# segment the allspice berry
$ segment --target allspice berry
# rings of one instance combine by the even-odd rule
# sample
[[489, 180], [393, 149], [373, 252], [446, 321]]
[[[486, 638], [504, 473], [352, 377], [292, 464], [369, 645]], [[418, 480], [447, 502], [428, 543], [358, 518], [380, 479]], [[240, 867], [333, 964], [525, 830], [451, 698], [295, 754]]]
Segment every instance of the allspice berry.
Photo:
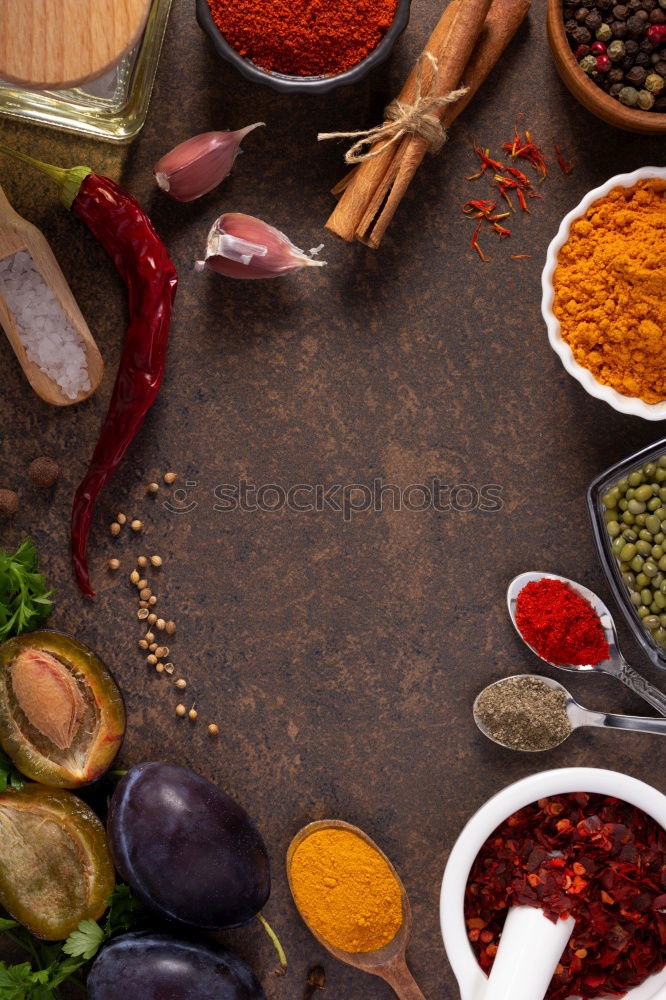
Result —
[[45, 456], [40, 456], [31, 462], [28, 472], [29, 479], [33, 485], [43, 488], [49, 488], [53, 486], [59, 478], [60, 468], [57, 462], [52, 458]]
[[0, 516], [12, 516], [18, 511], [19, 505], [19, 498], [17, 493], [8, 489], [0, 489]]

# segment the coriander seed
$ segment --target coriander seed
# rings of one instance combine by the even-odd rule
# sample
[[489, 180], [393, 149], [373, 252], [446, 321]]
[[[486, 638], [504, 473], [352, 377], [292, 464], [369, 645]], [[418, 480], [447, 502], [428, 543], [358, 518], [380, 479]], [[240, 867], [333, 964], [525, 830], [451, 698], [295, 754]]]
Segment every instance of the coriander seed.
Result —
[[152, 482], [147, 485], [147, 492], [151, 494], [156, 494], [159, 490], [159, 486], [157, 482]]
[[155, 670], [159, 673], [163, 673], [165, 668], [164, 664], [162, 662], [158, 662], [155, 666]]
[[130, 525], [131, 529], [135, 532], [139, 532], [143, 529], [143, 525], [142, 521], [138, 519], [133, 519]]
[[111, 535], [115, 537], [118, 536], [121, 530], [121, 525], [117, 522], [113, 522], [110, 526], [109, 530]]
[[177, 474], [172, 472], [168, 472], [164, 474], [164, 482], [169, 485], [173, 484], [177, 478]]
[[152, 595], [152, 591], [147, 587], [143, 587], [139, 592], [139, 596], [141, 600], [147, 602]]
[[219, 728], [216, 724], [212, 723], [208, 725], [208, 734], [214, 737], [219, 734]]
[[152, 555], [150, 558], [150, 562], [153, 567], [158, 568], [162, 566], [162, 558], [158, 555]]
[[169, 653], [169, 648], [166, 646], [158, 646], [155, 651], [156, 655], [161, 659], [168, 657]]
[[139, 641], [138, 639], [138, 644], [141, 649], [148, 650], [149, 648], [149, 643], [144, 639], [140, 639]]
[[175, 687], [181, 690], [185, 690], [187, 686], [187, 682], [183, 679], [181, 678], [175, 681]]
[[135, 568], [130, 574], [130, 582], [136, 585], [139, 582], [140, 578], [139, 574]]
[[160, 618], [158, 618], [155, 623], [158, 630], [163, 631], [166, 627], [166, 623], [164, 619]]
[[180, 704], [179, 703], [176, 707], [176, 715], [180, 717], [184, 717], [185, 716], [187, 711], [184, 705]]
[[157, 620], [157, 618], [156, 614], [152, 613], [150, 613], [147, 617], [148, 624], [152, 625], [151, 626], [155, 624]]
[[149, 606], [147, 601], [141, 600], [139, 602], [139, 608], [143, 608], [148, 609]]
[[170, 635], [175, 634], [176, 630], [176, 625], [174, 621], [170, 620], [166, 622], [165, 627], [166, 632]]
[[144, 637], [145, 639], [149, 644], [155, 640], [155, 636], [153, 632], [152, 631], [147, 631]]
[[137, 572], [137, 578], [136, 585], [138, 590], [142, 590], [148, 586], [148, 581], [145, 579], [139, 577]]
[[169, 662], [164, 665], [166, 673], [167, 672], [171, 676], [174, 672], [175, 668], [173, 662]]
[[127, 518], [125, 514], [123, 513], [118, 513], [116, 518], [117, 522], [121, 525], [123, 525], [127, 522]]
[[195, 721], [198, 717], [198, 713], [196, 709], [193, 707], [188, 711], [188, 716], [191, 721]]
[[152, 653], [146, 657], [146, 663], [149, 665], [153, 666], [157, 664], [157, 657]]
[[146, 557], [142, 555], [140, 555], [137, 559], [137, 564], [140, 568], [144, 568], [148, 565], [148, 561]]
[[151, 642], [148, 648], [149, 648], [150, 652], [155, 653], [158, 647], [156, 642]]
[[108, 562], [109, 569], [114, 570], [118, 570], [120, 566], [120, 561], [116, 558], [111, 558]]
[[147, 608], [140, 608], [138, 612], [137, 611], [137, 616], [139, 620], [144, 620], [148, 618], [149, 613]]

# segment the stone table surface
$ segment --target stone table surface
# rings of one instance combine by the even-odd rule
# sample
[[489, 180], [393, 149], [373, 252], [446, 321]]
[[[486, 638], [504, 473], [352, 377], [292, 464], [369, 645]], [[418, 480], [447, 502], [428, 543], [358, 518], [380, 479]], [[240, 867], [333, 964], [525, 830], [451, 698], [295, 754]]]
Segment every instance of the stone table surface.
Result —
[[[106, 359], [106, 378], [93, 400], [57, 410], [39, 401], [24, 379], [7, 341], [1, 337], [0, 484], [20, 491], [21, 511], [0, 529], [5, 549], [31, 533], [57, 596], [51, 626], [71, 631], [100, 652], [126, 692], [129, 725], [121, 764], [161, 758], [191, 766], [241, 799], [265, 835], [274, 866], [274, 891], [265, 913], [280, 932], [291, 962], [287, 978], [273, 978], [274, 953], [257, 927], [224, 935], [254, 964], [270, 1000], [300, 999], [308, 967], [324, 961], [329, 1000], [383, 1000], [390, 988], [323, 955], [292, 907], [282, 866], [286, 847], [301, 824], [332, 815], [358, 824], [378, 841], [402, 874], [415, 911], [410, 965], [429, 1000], [458, 995], [438, 929], [439, 886], [448, 854], [465, 821], [490, 795], [516, 779], [550, 767], [611, 765], [665, 789], [666, 746], [655, 737], [587, 731], [548, 754], [519, 756], [486, 742], [473, 725], [470, 703], [486, 682], [538, 666], [514, 633], [503, 602], [507, 580], [528, 567], [562, 572], [612, 600], [593, 543], [584, 500], [587, 483], [605, 467], [659, 438], [660, 426], [622, 415], [585, 394], [550, 349], [540, 311], [540, 276], [546, 249], [564, 214], [609, 175], [664, 161], [663, 140], [614, 131], [581, 108], [560, 82], [550, 56], [545, 33], [545, 0], [536, 0], [528, 23], [456, 127], [443, 155], [424, 164], [379, 253], [338, 242], [322, 228], [333, 201], [328, 191], [344, 172], [339, 147], [315, 142], [318, 130], [357, 128], [379, 120], [437, 18], [441, 0], [414, 0], [411, 24], [386, 67], [360, 85], [319, 98], [287, 97], [250, 85], [217, 59], [195, 21], [193, 0], [175, 0], [146, 129], [128, 149], [2, 121], [1, 139], [53, 162], [82, 162], [118, 178], [147, 207], [181, 274], [165, 380], [156, 404], [96, 509], [89, 553], [99, 596], [90, 604], [77, 593], [68, 562], [68, 515], [73, 492], [84, 471], [108, 403], [127, 319], [126, 293], [104, 253], [84, 227], [60, 208], [54, 191], [29, 169], [2, 159], [0, 181], [16, 209], [44, 229]], [[511, 239], [500, 244], [485, 235], [486, 266], [468, 249], [472, 225], [460, 213], [462, 202], [485, 193], [486, 181], [470, 182], [473, 137], [497, 152], [523, 111], [526, 124], [545, 145], [557, 141], [574, 156], [575, 170], [565, 178], [554, 165], [531, 214], [514, 218]], [[234, 282], [192, 270], [213, 219], [227, 209], [258, 215], [285, 230], [301, 247], [324, 243], [328, 266], [274, 282]], [[164, 151], [195, 133], [214, 128], [237, 128], [257, 119], [268, 124], [249, 139], [229, 182], [190, 206], [170, 202], [154, 186], [150, 167]], [[500, 510], [395, 510], [386, 491], [382, 509], [357, 511], [273, 509], [290, 486], [427, 485], [438, 478], [443, 485], [499, 486]], [[174, 717], [179, 692], [144, 665], [136, 642], [141, 634], [128, 574], [140, 552], [161, 554], [165, 566], [156, 577], [160, 611], [179, 624], [170, 653], [200, 714], [196, 726]], [[612, 679], [569, 677], [573, 694], [590, 707], [641, 713], [645, 706]], [[43, 497], [27, 484], [27, 464], [44, 452], [62, 463], [62, 476], [53, 496]], [[220, 510], [219, 487], [243, 482], [264, 488], [255, 510]], [[119, 510], [145, 521], [143, 536], [109, 537], [108, 526]], [[665, 683], [620, 624], [622, 643], [629, 658], [656, 683]], [[144, 486], [171, 468], [179, 481], [148, 500]], [[403, 494], [411, 507], [423, 506], [423, 490]], [[112, 554], [123, 562], [115, 577], [105, 569]], [[221, 727], [217, 742], [206, 736], [208, 720]], [[365, 493], [358, 488], [346, 495], [361, 508]], [[457, 508], [469, 505], [469, 494], [457, 491]]]

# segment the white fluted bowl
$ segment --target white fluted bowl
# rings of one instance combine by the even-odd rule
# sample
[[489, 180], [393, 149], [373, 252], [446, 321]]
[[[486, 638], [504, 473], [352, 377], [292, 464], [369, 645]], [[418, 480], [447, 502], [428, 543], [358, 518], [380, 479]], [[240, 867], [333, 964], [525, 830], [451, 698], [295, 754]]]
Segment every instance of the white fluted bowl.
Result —
[[620, 186], [630, 188], [640, 180], [656, 178], [666, 180], [666, 167], [644, 167], [629, 173], [614, 176], [604, 184], [590, 191], [574, 209], [565, 216], [561, 223], [557, 234], [548, 247], [546, 261], [542, 276], [542, 314], [547, 325], [549, 342], [569, 374], [573, 376], [590, 395], [605, 402], [617, 411], [652, 421], [666, 420], [666, 401], [651, 404], [637, 398], [624, 395], [611, 387], [598, 382], [590, 371], [578, 364], [569, 345], [562, 338], [560, 324], [553, 311], [554, 297], [554, 275], [560, 250], [567, 240], [573, 223], [583, 217], [593, 203], [606, 195], [615, 187]]
[[[465, 890], [472, 866], [482, 846], [495, 829], [514, 812], [544, 797], [575, 792], [585, 792], [617, 797], [641, 809], [666, 829], [666, 796], [653, 787], [626, 774], [605, 769], [580, 767], [554, 769], [532, 775], [508, 786], [488, 800], [471, 818], [460, 834], [450, 854], [442, 883], [440, 899], [440, 922], [446, 952], [460, 988], [461, 1000], [483, 1000], [488, 980], [479, 966], [468, 937], [464, 914]], [[627, 1000], [666, 1000], [666, 968], [625, 994]]]

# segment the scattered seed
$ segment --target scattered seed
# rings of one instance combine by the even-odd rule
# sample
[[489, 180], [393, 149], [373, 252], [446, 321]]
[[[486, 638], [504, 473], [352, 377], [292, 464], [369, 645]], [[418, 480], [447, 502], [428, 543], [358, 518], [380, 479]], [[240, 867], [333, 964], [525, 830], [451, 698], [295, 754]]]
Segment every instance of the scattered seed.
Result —
[[150, 558], [150, 562], [152, 566], [158, 568], [162, 566], [162, 558], [158, 555], [152, 555]]
[[146, 579], [140, 578], [137, 572], [137, 578], [135, 582], [138, 590], [142, 590], [148, 586], [148, 582]]
[[166, 627], [166, 623], [164, 619], [158, 618], [155, 623], [158, 630], [163, 631]]
[[151, 596], [148, 600], [150, 606], [154, 606], [157, 602], [157, 596], [155, 595], [151, 595]]
[[118, 536], [121, 530], [121, 525], [117, 522], [113, 522], [110, 526], [109, 530], [112, 536]]
[[154, 625], [157, 621], [157, 617], [155, 613], [151, 613], [147, 616], [147, 620], [150, 625]]
[[139, 602], [139, 607], [143, 609], [143, 608], [147, 609], [149, 606], [147, 601], [141, 600]]
[[195, 721], [198, 717], [198, 713], [196, 709], [193, 707], [188, 711], [188, 716], [191, 721]]
[[156, 651], [157, 657], [163, 659], [169, 656], [169, 647], [165, 646], [159, 646]]
[[174, 621], [170, 620], [165, 622], [165, 629], [168, 634], [171, 635], [175, 634], [176, 630], [176, 625]]
[[158, 662], [155, 666], [155, 668], [156, 672], [160, 673], [164, 672], [165, 667], [163, 663], [162, 662]]
[[137, 559], [137, 564], [140, 568], [144, 568], [148, 565], [148, 561], [146, 557], [142, 555], [140, 555]]
[[118, 570], [120, 566], [120, 561], [116, 558], [111, 558], [108, 562], [109, 569], [114, 570]]
[[131, 529], [135, 532], [140, 532], [143, 527], [142, 521], [138, 519], [133, 519], [130, 525]]
[[154, 642], [150, 643], [149, 647], [150, 652], [155, 653], [158, 647], [156, 642]]
[[179, 703], [176, 707], [176, 715], [180, 717], [184, 717], [186, 715], [187, 711], [184, 705], [180, 704]]
[[165, 667], [166, 672], [171, 676], [174, 672], [174, 664], [171, 662], [169, 662], [164, 665]]
[[138, 644], [140, 648], [145, 650], [149, 649], [149, 645], [148, 641], [144, 639], [139, 639]]
[[149, 602], [148, 601], [152, 595], [152, 591], [147, 587], [145, 587], [140, 590], [139, 595], [140, 599], [143, 601]]
[[117, 522], [121, 525], [123, 525], [127, 522], [127, 518], [125, 514], [123, 513], [118, 513], [116, 518]]
[[152, 494], [156, 494], [159, 490], [159, 486], [157, 482], [152, 482], [147, 485], [147, 492]]
[[139, 584], [138, 583], [140, 579], [140, 576], [136, 569], [130, 573], [130, 577], [129, 578], [131, 583], [135, 584]]
[[155, 640], [155, 636], [153, 632], [152, 631], [147, 631], [144, 637], [145, 639], [149, 644]]
[[152, 653], [147, 656], [146, 661], [147, 664], [153, 666], [157, 664], [157, 657]]
[[172, 472], [168, 472], [164, 474], [164, 482], [169, 485], [173, 484], [177, 478], [177, 474]]
[[138, 620], [144, 620], [149, 617], [149, 613], [147, 608], [140, 608], [137, 613]]
[[181, 678], [175, 681], [175, 687], [179, 689], [180, 690], [184, 690], [187, 686], [187, 682], [183, 679]]
[[219, 728], [216, 724], [212, 723], [208, 725], [208, 734], [214, 737], [219, 734]]

